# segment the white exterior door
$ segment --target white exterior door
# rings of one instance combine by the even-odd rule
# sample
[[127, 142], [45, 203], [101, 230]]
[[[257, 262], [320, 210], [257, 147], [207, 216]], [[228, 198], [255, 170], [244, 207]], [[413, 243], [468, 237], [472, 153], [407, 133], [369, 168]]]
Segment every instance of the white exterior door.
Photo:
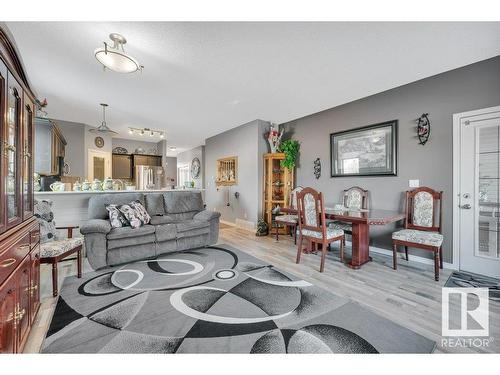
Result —
[[459, 257], [459, 266], [461, 270], [500, 278], [500, 142], [500, 110], [485, 109], [483, 113], [476, 111], [472, 112], [470, 116], [463, 114], [455, 119], [459, 127], [459, 182], [455, 220], [458, 219], [459, 231], [458, 235]]

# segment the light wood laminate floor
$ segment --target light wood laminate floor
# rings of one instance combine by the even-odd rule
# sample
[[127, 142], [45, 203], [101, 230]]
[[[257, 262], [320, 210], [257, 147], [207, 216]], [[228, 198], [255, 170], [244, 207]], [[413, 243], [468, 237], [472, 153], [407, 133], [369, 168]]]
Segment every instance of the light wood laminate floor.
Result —
[[[338, 295], [348, 297], [378, 314], [437, 342], [436, 352], [482, 353], [487, 352], [500, 353], [500, 303], [490, 301], [490, 337], [494, 338], [488, 345], [476, 348], [464, 347], [451, 348], [442, 346], [441, 327], [441, 290], [451, 272], [447, 270], [442, 270], [439, 283], [434, 281], [433, 266], [423, 264], [411, 261], [411, 249], [409, 263], [401, 258], [397, 272], [392, 269], [392, 258], [372, 253], [373, 261], [365, 265], [360, 270], [352, 270], [339, 262], [338, 251], [335, 247], [328, 256], [324, 273], [319, 272], [320, 255], [307, 254], [302, 256], [301, 264], [295, 264], [296, 249], [291, 238], [287, 236], [280, 236], [280, 241], [276, 242], [273, 236], [265, 237], [257, 237], [252, 233], [241, 229], [225, 226], [220, 232], [220, 242], [231, 245]], [[42, 265], [41, 276], [42, 304], [24, 351], [28, 353], [38, 353], [51, 320], [57, 299], [51, 296], [51, 270], [49, 265]], [[60, 285], [66, 276], [76, 274], [76, 261], [60, 262], [59, 279]], [[91, 270], [86, 261], [84, 273]], [[346, 255], [350, 257], [350, 250], [347, 246]]]

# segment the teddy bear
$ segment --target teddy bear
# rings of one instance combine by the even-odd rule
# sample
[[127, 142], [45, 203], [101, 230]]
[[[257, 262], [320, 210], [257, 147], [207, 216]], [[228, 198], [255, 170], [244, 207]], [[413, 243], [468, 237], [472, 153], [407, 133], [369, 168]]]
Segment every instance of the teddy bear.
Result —
[[52, 201], [44, 199], [40, 200], [35, 200], [34, 211], [34, 216], [37, 217], [38, 221], [40, 225], [40, 242], [43, 243], [51, 241], [56, 240], [57, 234], [56, 225], [53, 219], [52, 205]]

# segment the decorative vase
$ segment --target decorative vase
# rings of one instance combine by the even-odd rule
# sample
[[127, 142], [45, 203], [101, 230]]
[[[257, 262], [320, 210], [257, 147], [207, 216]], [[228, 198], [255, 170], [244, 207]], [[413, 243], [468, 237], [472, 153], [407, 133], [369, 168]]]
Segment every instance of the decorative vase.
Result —
[[278, 152], [284, 130], [284, 129], [279, 130], [279, 125], [275, 124], [271, 124], [269, 130], [267, 137], [267, 139], [270, 145], [271, 153], [275, 153]]

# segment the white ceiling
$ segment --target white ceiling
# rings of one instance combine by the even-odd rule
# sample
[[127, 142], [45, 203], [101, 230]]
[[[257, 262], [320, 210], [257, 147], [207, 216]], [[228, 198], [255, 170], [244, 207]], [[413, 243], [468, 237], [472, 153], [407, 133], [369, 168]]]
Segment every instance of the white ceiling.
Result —
[[[100, 102], [109, 103], [108, 125], [124, 138], [131, 138], [127, 133], [127, 126], [165, 129], [169, 146], [176, 146], [178, 152], [204, 143], [205, 138], [258, 118], [281, 123], [329, 108], [426, 77], [495, 56], [500, 54], [500, 23], [222, 23], [182, 22], [78, 23], [34, 22], [18, 23], [8, 22], [8, 26], [19, 48], [30, 79], [39, 97], [47, 97], [49, 117], [98, 126], [101, 120]], [[110, 32], [122, 33], [127, 39], [126, 51], [146, 67], [143, 72], [125, 75], [103, 70], [93, 55], [93, 50], [106, 41]]]

